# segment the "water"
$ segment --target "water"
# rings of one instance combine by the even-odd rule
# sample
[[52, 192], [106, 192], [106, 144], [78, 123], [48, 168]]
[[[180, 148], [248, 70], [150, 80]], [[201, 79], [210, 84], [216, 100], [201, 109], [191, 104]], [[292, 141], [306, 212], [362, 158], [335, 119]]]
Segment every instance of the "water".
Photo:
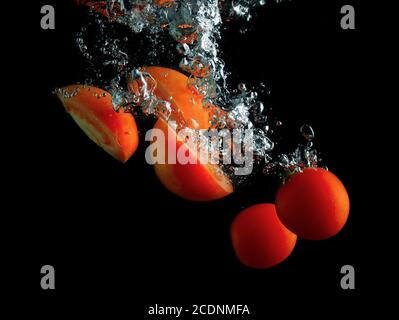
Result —
[[[252, 14], [256, 8], [266, 4], [266, 0], [236, 0], [232, 1], [204, 0], [119, 0], [93, 1], [81, 0], [80, 4], [89, 6], [91, 12], [87, 23], [76, 36], [76, 45], [94, 72], [94, 77], [85, 81], [87, 83], [104, 83], [104, 88], [111, 93], [115, 109], [124, 109], [135, 114], [139, 112], [147, 116], [154, 115], [166, 120], [171, 120], [171, 109], [170, 103], [157, 98], [154, 94], [156, 81], [134, 61], [135, 52], [131, 53], [125, 49], [131, 35], [140, 34], [146, 37], [150, 46], [147, 60], [140, 63], [157, 65], [161, 55], [167, 51], [163, 37], [166, 33], [175, 43], [174, 58], [180, 60], [175, 67], [189, 76], [188, 84], [204, 96], [204, 107], [215, 105], [228, 112], [213, 113], [209, 124], [211, 128], [226, 129], [253, 129], [253, 152], [263, 165], [265, 174], [277, 174], [288, 171], [298, 171], [307, 166], [318, 166], [317, 150], [313, 149], [314, 130], [308, 125], [302, 125], [300, 132], [305, 140], [292, 152], [285, 154], [273, 154], [275, 144], [270, 137], [274, 129], [282, 125], [281, 121], [270, 121], [267, 107], [258, 97], [261, 91], [268, 93], [263, 83], [249, 89], [243, 81], [235, 88], [231, 89], [224, 61], [220, 57], [219, 41], [223, 35], [221, 29], [224, 22], [239, 19], [248, 21], [252, 19]], [[119, 33], [115, 26], [124, 26], [130, 34]], [[110, 80], [105, 74], [112, 74]], [[136, 47], [140, 51], [140, 43]]]
[[311, 142], [314, 138], [314, 131], [312, 127], [306, 124], [301, 126], [300, 131], [302, 135], [307, 141]]

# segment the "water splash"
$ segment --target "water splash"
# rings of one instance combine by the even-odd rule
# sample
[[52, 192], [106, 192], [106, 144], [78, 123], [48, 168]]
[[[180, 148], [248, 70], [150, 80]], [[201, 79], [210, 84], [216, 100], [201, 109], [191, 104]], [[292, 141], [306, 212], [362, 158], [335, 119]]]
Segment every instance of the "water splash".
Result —
[[[122, 109], [135, 114], [154, 115], [168, 121], [172, 115], [170, 103], [157, 98], [154, 92], [156, 85], [155, 80], [141, 68], [125, 48], [129, 40], [130, 34], [121, 38], [121, 34], [115, 31], [115, 25], [121, 25], [128, 29], [131, 34], [145, 35], [150, 45], [150, 52], [145, 63], [153, 62], [157, 65], [157, 58], [166, 50], [162, 37], [166, 33], [175, 43], [175, 55], [179, 60], [177, 67], [188, 75], [188, 85], [204, 96], [203, 108], [216, 104], [223, 112], [212, 112], [209, 124], [211, 128], [226, 129], [253, 129], [253, 154], [264, 161], [264, 174], [287, 171], [297, 171], [306, 166], [316, 166], [318, 162], [317, 153], [311, 146], [314, 135], [313, 129], [307, 125], [302, 126], [300, 130], [307, 143], [299, 145], [293, 153], [272, 155], [275, 143], [271, 139], [273, 128], [281, 126], [281, 121], [270, 122], [268, 109], [263, 102], [259, 100], [259, 91], [265, 91], [265, 85], [261, 84], [254, 88], [248, 88], [244, 82], [240, 83], [237, 88], [230, 88], [224, 62], [220, 56], [219, 43], [221, 36], [221, 27], [224, 21], [239, 19], [250, 21], [255, 8], [266, 4], [266, 0], [185, 0], [107, 0], [101, 1], [79, 0], [78, 3], [88, 6], [91, 10], [91, 18], [76, 36], [76, 45], [95, 73], [94, 79], [87, 79], [85, 83], [94, 83], [103, 82], [105, 89], [111, 93], [115, 109]], [[112, 75], [111, 80], [105, 76], [106, 70]], [[136, 87], [128, 87], [133, 82]]]
[[279, 176], [283, 180], [289, 175], [294, 173], [301, 172], [304, 168], [311, 167], [318, 167], [320, 164], [321, 159], [320, 159], [318, 151], [314, 148], [312, 140], [313, 140], [315, 135], [313, 128], [309, 125], [302, 125], [299, 131], [306, 142], [299, 143], [294, 151], [289, 153], [283, 153], [276, 156], [274, 160], [270, 162], [264, 167], [263, 172], [266, 176], [271, 174]]

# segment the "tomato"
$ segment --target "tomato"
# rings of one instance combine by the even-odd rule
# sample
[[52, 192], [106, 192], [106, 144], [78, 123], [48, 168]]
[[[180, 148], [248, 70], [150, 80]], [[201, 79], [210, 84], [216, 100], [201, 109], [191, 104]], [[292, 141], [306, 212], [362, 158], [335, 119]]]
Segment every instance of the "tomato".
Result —
[[88, 86], [72, 85], [60, 90], [58, 95], [65, 108], [79, 126], [86, 134], [90, 139], [112, 156], [122, 162], [126, 162], [133, 154], [136, 150], [138, 145], [138, 131], [134, 117], [130, 114], [122, 112], [116, 112], [113, 107], [111, 95], [107, 92], [99, 88]]
[[[171, 118], [176, 121], [178, 120], [185, 124], [186, 127], [193, 129], [208, 129], [210, 125], [209, 122], [210, 118], [208, 109], [204, 108], [203, 103], [203, 96], [199, 94], [191, 87], [189, 87], [188, 77], [185, 75], [173, 69], [161, 67], [152, 66], [144, 68], [144, 71], [150, 74], [156, 82], [156, 87], [154, 91], [157, 98], [167, 101], [171, 104], [172, 110]], [[134, 84], [134, 80], [129, 87], [132, 92], [135, 92]]]
[[[74, 0], [77, 5], [85, 6], [103, 15], [104, 16], [109, 18], [109, 12], [107, 6], [107, 1], [95, 0]], [[112, 9], [116, 11], [119, 10], [119, 4], [115, 3], [115, 9], [112, 5]]]
[[[154, 126], [155, 129], [160, 129], [164, 134], [166, 138], [162, 147], [157, 149], [157, 153], [158, 157], [166, 159], [166, 163], [155, 163], [154, 167], [156, 174], [163, 185], [170, 191], [179, 196], [188, 200], [197, 201], [210, 201], [222, 198], [233, 192], [233, 187], [231, 182], [227, 176], [222, 172], [217, 164], [203, 163], [197, 157], [194, 152], [190, 152], [193, 158], [191, 163], [182, 164], [177, 161], [177, 163], [168, 163], [168, 145], [176, 142], [176, 158], [178, 150], [182, 150], [191, 151], [187, 143], [179, 138], [174, 129], [163, 119], [159, 119]], [[181, 120], [187, 128], [194, 129], [209, 129], [210, 110], [203, 107], [203, 97], [188, 86], [188, 77], [181, 73], [171, 69], [160, 67], [149, 67], [144, 70], [149, 73], [156, 82], [155, 95], [160, 99], [170, 102], [172, 110], [171, 114], [171, 118]], [[134, 80], [129, 86], [131, 91], [135, 92], [137, 84]]]
[[157, 149], [157, 154], [165, 156], [166, 162], [168, 159], [168, 145], [172, 139], [176, 141], [176, 154], [179, 152], [189, 153], [192, 163], [188, 162], [183, 164], [178, 161], [175, 163], [155, 163], [154, 167], [156, 174], [163, 185], [170, 191], [179, 196], [188, 200], [197, 201], [210, 201], [222, 198], [233, 192], [232, 184], [229, 179], [218, 167], [218, 165], [207, 163], [209, 164], [202, 163], [195, 153], [190, 151], [189, 145], [177, 137], [175, 131], [170, 129], [166, 122], [158, 120], [154, 128], [162, 130], [166, 136], [165, 142], [162, 147]]
[[235, 219], [231, 227], [231, 236], [233, 247], [238, 258], [243, 264], [249, 267], [261, 269], [268, 268], [276, 265], [283, 261], [290, 255], [296, 244], [297, 236], [285, 227], [278, 218], [274, 204], [259, 204], [250, 207], [242, 211]]
[[305, 239], [318, 240], [329, 238], [337, 233], [342, 229], [346, 222], [348, 217], [350, 204], [347, 192], [343, 184], [333, 173], [321, 168], [306, 168], [300, 173], [294, 174], [278, 191], [276, 199], [276, 207], [278, 216], [285, 226], [300, 237]]

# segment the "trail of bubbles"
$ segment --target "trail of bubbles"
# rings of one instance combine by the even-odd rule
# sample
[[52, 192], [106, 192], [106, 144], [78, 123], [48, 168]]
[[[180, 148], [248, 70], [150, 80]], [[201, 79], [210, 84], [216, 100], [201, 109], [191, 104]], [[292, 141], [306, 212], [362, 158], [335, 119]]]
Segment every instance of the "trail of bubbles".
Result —
[[[176, 54], [180, 56], [179, 68], [189, 76], [187, 85], [204, 96], [203, 107], [215, 105], [228, 112], [211, 113], [210, 128], [227, 129], [253, 129], [253, 153], [263, 164], [265, 174], [287, 171], [297, 171], [306, 166], [317, 166], [318, 160], [317, 151], [312, 148], [313, 130], [310, 126], [302, 126], [301, 132], [308, 142], [300, 145], [294, 152], [287, 154], [273, 155], [274, 143], [271, 138], [272, 128], [282, 123], [271, 123], [267, 108], [259, 99], [257, 91], [264, 89], [261, 84], [257, 89], [248, 89], [244, 83], [240, 83], [237, 89], [230, 88], [224, 62], [220, 56], [219, 43], [223, 21], [236, 19], [251, 20], [253, 9], [266, 4], [266, 0], [221, 0], [111, 0], [97, 1], [79, 0], [79, 4], [85, 4], [91, 8], [93, 19], [76, 35], [76, 43], [81, 53], [89, 61], [97, 79], [91, 79], [85, 82], [95, 82], [104, 78], [104, 70], [112, 69], [112, 79], [105, 87], [111, 94], [115, 108], [131, 112], [157, 116], [168, 121], [172, 115], [170, 103], [157, 98], [154, 92], [157, 83], [151, 76], [132, 62], [132, 57], [122, 48], [129, 41], [129, 37], [120, 38], [120, 34], [114, 30], [114, 25], [122, 25], [135, 34], [145, 35], [149, 39], [151, 48], [149, 59], [155, 61], [157, 57], [165, 48], [161, 36], [166, 33], [176, 42]], [[128, 88], [130, 83], [135, 83], [135, 87]], [[93, 40], [93, 34], [97, 39]]]

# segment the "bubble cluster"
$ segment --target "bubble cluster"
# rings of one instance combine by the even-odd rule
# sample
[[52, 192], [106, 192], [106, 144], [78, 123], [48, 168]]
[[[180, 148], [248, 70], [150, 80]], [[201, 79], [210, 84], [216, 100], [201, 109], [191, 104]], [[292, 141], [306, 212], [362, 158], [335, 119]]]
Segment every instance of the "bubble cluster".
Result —
[[[154, 93], [157, 83], [141, 66], [151, 61], [163, 47], [162, 36], [166, 33], [175, 43], [175, 57], [179, 61], [176, 67], [189, 76], [187, 85], [203, 96], [203, 108], [209, 108], [210, 116], [210, 128], [233, 130], [234, 129], [252, 129], [253, 147], [253, 154], [263, 160], [264, 173], [268, 174], [282, 169], [291, 171], [300, 170], [304, 166], [316, 166], [318, 162], [317, 153], [313, 148], [314, 129], [307, 125], [302, 126], [300, 132], [307, 142], [299, 145], [293, 153], [277, 155], [273, 154], [275, 144], [271, 137], [274, 128], [280, 127], [283, 123], [269, 118], [267, 105], [259, 99], [259, 90], [267, 91], [262, 83], [256, 88], [250, 88], [242, 81], [237, 88], [231, 88], [228, 79], [229, 74], [221, 57], [219, 43], [223, 22], [235, 19], [252, 20], [253, 9], [266, 4], [265, 0], [120, 0], [87, 1], [77, 1], [91, 8], [91, 19], [76, 36], [76, 45], [95, 71], [96, 79], [90, 79], [86, 82], [106, 81], [105, 88], [110, 92], [115, 109], [122, 109], [128, 112], [154, 115], [165, 120], [179, 121], [171, 118], [172, 112], [170, 102], [158, 98]], [[150, 39], [150, 53], [147, 60], [138, 65], [132, 62], [132, 55], [123, 48], [129, 41], [129, 35], [115, 33], [115, 25], [123, 26], [133, 34], [141, 34]], [[104, 80], [104, 72], [110, 68], [111, 79]], [[93, 41], [90, 29], [94, 29], [97, 39]], [[218, 106], [220, 112], [208, 106]]]

